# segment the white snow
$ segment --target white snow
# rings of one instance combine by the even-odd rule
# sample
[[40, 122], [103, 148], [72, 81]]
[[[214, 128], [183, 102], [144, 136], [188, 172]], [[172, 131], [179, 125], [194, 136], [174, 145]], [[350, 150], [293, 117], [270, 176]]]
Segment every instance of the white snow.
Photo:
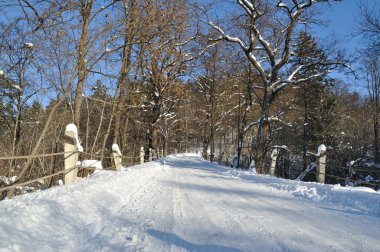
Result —
[[4, 74], [3, 70], [0, 70], [0, 76], [3, 76]]
[[81, 166], [84, 167], [94, 167], [98, 170], [102, 170], [103, 168], [103, 167], [100, 160], [84, 160], [81, 162]]
[[12, 87], [20, 91], [21, 93], [22, 89], [19, 85], [15, 84], [13, 84]]
[[112, 151], [118, 153], [120, 155], [122, 155], [120, 150], [118, 144], [113, 144], [112, 147]]
[[34, 47], [34, 44], [29, 42], [28, 42], [24, 44], [24, 48], [30, 48]]
[[320, 144], [322, 145], [319, 145], [317, 153], [316, 152], [315, 156], [319, 156], [324, 152], [326, 152], [327, 148], [324, 144]]
[[361, 189], [346, 188], [335, 185], [326, 185], [281, 179], [227, 168], [205, 161], [195, 154], [181, 154], [156, 161], [132, 167], [122, 172], [103, 171], [91, 177], [80, 179], [73, 185], [56, 187], [39, 192], [18, 196], [11, 200], [0, 201], [0, 251], [379, 251], [380, 243], [380, 194], [376, 192], [368, 192]]
[[66, 130], [64, 131], [68, 132], [72, 132], [75, 138], [78, 151], [81, 152], [83, 152], [83, 148], [80, 143], [77, 129], [76, 125], [71, 123], [66, 126]]
[[272, 150], [271, 157], [272, 158], [278, 155], [279, 154], [277, 148], [275, 148]]
[[12, 176], [10, 180], [12, 184], [13, 183], [16, 181], [17, 177], [18, 176]]

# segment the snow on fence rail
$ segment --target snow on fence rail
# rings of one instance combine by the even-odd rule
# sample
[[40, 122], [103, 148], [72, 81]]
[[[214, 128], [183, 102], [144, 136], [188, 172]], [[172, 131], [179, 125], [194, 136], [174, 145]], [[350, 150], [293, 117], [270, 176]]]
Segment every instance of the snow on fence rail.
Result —
[[[63, 155], [64, 157], [64, 170], [59, 171], [51, 174], [34, 179], [19, 183], [18, 184], [16, 179], [13, 184], [0, 188], [0, 193], [9, 190], [37, 182], [62, 174], [64, 174], [64, 184], [68, 185], [73, 183], [77, 180], [78, 172], [87, 170], [87, 175], [89, 170], [112, 170], [121, 171], [122, 165], [122, 159], [136, 159], [136, 157], [123, 157], [117, 144], [112, 144], [112, 155], [110, 158], [115, 162], [113, 166], [105, 168], [101, 167], [101, 164], [99, 160], [84, 160], [79, 163], [79, 153], [86, 154], [95, 157], [101, 158], [101, 156], [84, 152], [83, 148], [80, 144], [77, 129], [73, 123], [66, 126], [64, 138], [64, 151], [56, 153], [19, 156], [0, 157], [0, 160], [8, 160], [23, 159], [58, 156]], [[143, 164], [145, 156], [144, 148], [141, 146], [140, 155], [140, 163]], [[149, 161], [152, 161], [152, 150], [149, 148]], [[91, 162], [85, 162], [87, 161], [93, 161]]]

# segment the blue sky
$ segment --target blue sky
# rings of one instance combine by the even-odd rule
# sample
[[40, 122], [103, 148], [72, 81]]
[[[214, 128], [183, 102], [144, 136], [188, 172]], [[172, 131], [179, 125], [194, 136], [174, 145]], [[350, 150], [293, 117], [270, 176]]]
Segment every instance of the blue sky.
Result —
[[[323, 4], [319, 5], [322, 16], [321, 19], [328, 21], [325, 25], [317, 25], [311, 28], [311, 32], [322, 42], [327, 41], [331, 41], [336, 38], [339, 42], [338, 47], [345, 50], [349, 53], [355, 54], [359, 49], [363, 48], [364, 44], [361, 40], [360, 36], [353, 35], [357, 32], [358, 22], [360, 15], [360, 11], [358, 5], [364, 0], [343, 0], [338, 2], [333, 2], [330, 4]], [[349, 89], [361, 92], [363, 92], [363, 88], [360, 80], [354, 80], [354, 77], [350, 75], [346, 76], [342, 74], [336, 73], [334, 75], [342, 80], [351, 84], [357, 83]], [[365, 0], [371, 6], [379, 10], [380, 0]], [[353, 68], [358, 67], [354, 65]]]
[[[329, 5], [330, 4], [323, 4], [318, 7], [322, 15], [321, 19], [328, 21], [325, 25], [320, 26], [316, 26], [311, 30], [316, 33], [323, 39], [328, 39], [332, 36], [336, 35], [338, 39], [342, 41], [342, 46], [348, 49], [352, 49], [356, 48], [358, 39], [352, 36], [357, 28], [357, 22], [360, 13], [358, 7], [358, 1], [352, 0], [345, 0], [337, 2], [333, 2]], [[372, 0], [368, 2], [380, 2], [379, 0]]]

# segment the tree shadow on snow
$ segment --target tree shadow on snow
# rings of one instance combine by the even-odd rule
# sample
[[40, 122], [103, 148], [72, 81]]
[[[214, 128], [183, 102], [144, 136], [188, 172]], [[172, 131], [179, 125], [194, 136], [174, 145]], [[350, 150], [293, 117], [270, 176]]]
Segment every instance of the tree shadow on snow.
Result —
[[209, 251], [230, 252], [242, 252], [242, 250], [230, 247], [220, 245], [206, 244], [197, 244], [189, 242], [183, 239], [177, 235], [171, 233], [165, 232], [160, 231], [152, 229], [148, 229], [148, 234], [169, 244], [172, 245], [183, 248], [190, 251], [195, 251], [199, 252], [204, 251]]

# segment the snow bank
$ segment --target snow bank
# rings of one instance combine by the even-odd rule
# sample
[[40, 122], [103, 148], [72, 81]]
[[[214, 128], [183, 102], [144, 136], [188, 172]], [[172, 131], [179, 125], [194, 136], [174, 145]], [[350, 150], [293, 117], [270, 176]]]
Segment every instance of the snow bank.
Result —
[[223, 172], [225, 175], [234, 176], [252, 183], [259, 183], [267, 187], [273, 188], [290, 193], [295, 197], [312, 200], [318, 202], [324, 202], [342, 205], [348, 208], [356, 209], [357, 211], [361, 211], [375, 215], [380, 216], [380, 194], [371, 188], [357, 187], [343, 187], [339, 185], [327, 185], [314, 182], [304, 182], [271, 177], [267, 175], [260, 175], [244, 171], [227, 170]]
[[102, 170], [103, 168], [100, 160], [84, 160], [81, 162], [81, 166], [84, 167], [95, 167], [97, 171], [98, 170]]
[[[202, 166], [208, 169], [211, 169], [226, 176], [229, 176], [246, 181], [250, 183], [258, 183], [268, 188], [277, 189], [289, 193], [295, 197], [310, 200], [316, 202], [325, 202], [331, 204], [336, 204], [344, 206], [346, 208], [350, 208], [380, 217], [380, 193], [370, 188], [362, 187], [343, 187], [339, 185], [333, 185], [321, 184], [314, 182], [307, 182], [271, 177], [268, 175], [260, 175], [253, 171], [245, 171], [228, 168], [215, 163], [211, 163], [202, 159], [199, 154], [180, 154], [176, 157], [197, 157], [199, 162], [202, 162]], [[318, 150], [319, 153], [326, 150], [326, 146], [322, 145]]]

